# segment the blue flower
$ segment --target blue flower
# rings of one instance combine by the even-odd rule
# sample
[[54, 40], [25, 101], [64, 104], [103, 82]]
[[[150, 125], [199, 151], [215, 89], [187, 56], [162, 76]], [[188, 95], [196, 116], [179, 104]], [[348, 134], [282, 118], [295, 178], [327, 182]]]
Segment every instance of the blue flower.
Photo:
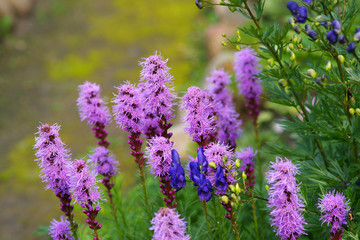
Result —
[[193, 181], [195, 186], [198, 186], [199, 185], [200, 175], [200, 168], [198, 163], [193, 161], [189, 163], [190, 169], [190, 177], [191, 181]]
[[339, 21], [335, 20], [333, 20], [332, 23], [333, 28], [336, 33], [336, 34], [340, 34], [341, 30], [341, 23]]
[[222, 167], [219, 164], [217, 167], [216, 176], [216, 180], [215, 185], [219, 191], [226, 192], [228, 188], [228, 184], [224, 175]]
[[198, 155], [197, 157], [199, 165], [203, 166], [202, 167], [202, 171], [205, 173], [207, 173], [208, 166], [208, 162], [205, 155], [204, 156], [204, 151], [203, 147], [200, 147], [198, 151]]
[[309, 30], [307, 34], [309, 34], [307, 35], [313, 39], [313, 40], [317, 40], [318, 38], [318, 34], [315, 30], [311, 29], [312, 30]]
[[203, 173], [200, 173], [199, 184], [198, 191], [198, 195], [201, 201], [205, 201], [203, 200], [209, 201], [211, 198], [212, 197], [212, 193], [211, 192], [213, 191], [211, 183], [205, 176]]
[[344, 44], [346, 41], [345, 35], [343, 34], [340, 35], [338, 40], [340, 44]]
[[303, 0], [303, 2], [307, 3], [309, 6], [312, 2], [312, 0]]
[[360, 40], [360, 28], [358, 28], [355, 33], [354, 37], [354, 41], [359, 42]]
[[326, 36], [330, 43], [332, 44], [336, 44], [337, 40], [338, 40], [338, 36], [334, 30], [330, 30], [327, 34]]
[[287, 8], [292, 12], [290, 13], [294, 16], [297, 15], [299, 6], [298, 5], [297, 3], [293, 1], [289, 1], [287, 4]]
[[347, 50], [349, 53], [353, 53], [355, 50], [355, 46], [354, 42], [350, 42], [347, 48]]
[[287, 8], [290, 10], [292, 15], [294, 16], [295, 22], [304, 23], [306, 22], [307, 18], [307, 8], [304, 6], [299, 7], [297, 3], [293, 1], [289, 1], [287, 4]]
[[185, 187], [186, 185], [185, 173], [183, 168], [180, 162], [180, 157], [176, 150], [174, 149], [172, 149], [172, 162], [169, 171], [171, 178], [171, 186], [177, 190], [178, 191]]

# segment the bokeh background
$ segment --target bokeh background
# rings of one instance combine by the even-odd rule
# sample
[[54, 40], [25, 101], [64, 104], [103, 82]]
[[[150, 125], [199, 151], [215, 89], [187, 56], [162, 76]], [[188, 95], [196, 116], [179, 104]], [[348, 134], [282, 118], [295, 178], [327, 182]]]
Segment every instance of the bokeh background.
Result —
[[[245, 20], [239, 16], [230, 14], [227, 8], [207, 9], [199, 11], [192, 0], [116, 0], [102, 1], [80, 0], [0, 0], [0, 175], [0, 239], [44, 239], [34, 234], [39, 225], [48, 225], [51, 219], [60, 215], [58, 200], [51, 191], [45, 191], [44, 186], [39, 177], [39, 169], [34, 159], [34, 135], [40, 122], [61, 125], [61, 137], [71, 150], [73, 158], [85, 156], [94, 147], [96, 142], [88, 125], [84, 122], [80, 122], [76, 106], [77, 86], [87, 80], [100, 84], [103, 90], [102, 95], [110, 102], [113, 96], [114, 88], [126, 80], [138, 82], [140, 69], [138, 62], [156, 51], [169, 60], [168, 64], [175, 79], [174, 87], [181, 97], [190, 85], [204, 86], [204, 77], [214, 66], [222, 66], [230, 71], [234, 47], [221, 47], [222, 33], [235, 34], [238, 24], [246, 24]], [[125, 180], [123, 186], [124, 192], [135, 184], [135, 166], [128, 153], [126, 135], [112, 123], [108, 128], [109, 132], [110, 148], [115, 154], [120, 162], [120, 168]], [[287, 113], [288, 109], [279, 109], [271, 104], [263, 103], [264, 110], [260, 118], [263, 127], [268, 130], [268, 137], [273, 138], [276, 126], [269, 123], [275, 118]], [[278, 1], [268, 1], [266, 9], [268, 16], [281, 16], [284, 9]], [[175, 138], [186, 139], [179, 124], [174, 124]], [[246, 127], [246, 113], [241, 113]], [[251, 141], [244, 136], [244, 146]], [[180, 117], [176, 117], [175, 122], [179, 122]], [[243, 100], [236, 96], [239, 103]]]

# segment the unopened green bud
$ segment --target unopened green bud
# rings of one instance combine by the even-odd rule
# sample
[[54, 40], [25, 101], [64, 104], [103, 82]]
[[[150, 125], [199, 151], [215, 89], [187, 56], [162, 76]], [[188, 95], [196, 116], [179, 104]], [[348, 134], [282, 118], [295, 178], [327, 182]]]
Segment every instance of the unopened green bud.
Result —
[[217, 167], [215, 162], [209, 162], [209, 164], [208, 164], [211, 168], [216, 169], [216, 167]]
[[242, 177], [245, 181], [247, 178], [247, 176], [243, 170], [242, 175]]
[[240, 160], [241, 159], [236, 159], [235, 164], [236, 167], [239, 168], [240, 168], [241, 165]]
[[355, 110], [357, 115], [360, 116], [360, 109], [359, 108], [355, 108], [357, 109]]
[[233, 193], [232, 192], [231, 197], [232, 199], [236, 200], [237, 198], [237, 196]]
[[221, 201], [226, 204], [228, 204], [229, 200], [229, 198], [225, 195], [224, 194], [221, 198]]
[[237, 203], [232, 201], [231, 203], [231, 207], [234, 209], [235, 209], [239, 206], [238, 205]]
[[237, 39], [237, 43], [240, 43], [242, 39], [243, 38], [239, 37]]
[[240, 30], [237, 30], [237, 36], [240, 37]]
[[235, 190], [236, 190], [236, 194], [239, 195], [241, 191], [241, 189], [238, 183], [236, 183]]
[[346, 62], [345, 61], [345, 59], [343, 55], [339, 55], [338, 58], [338, 60], [342, 63]]
[[269, 191], [269, 185], [265, 185], [266, 192], [267, 191]]
[[315, 22], [315, 24], [314, 22], [315, 26], [320, 26], [320, 22]]
[[235, 186], [233, 185], [229, 185], [229, 187], [231, 191], [231, 192], [235, 192]]
[[289, 24], [293, 27], [295, 24], [295, 19], [292, 17], [288, 19]]
[[294, 50], [294, 44], [291, 43], [287, 46], [289, 46], [289, 49]]
[[296, 56], [292, 51], [290, 54], [290, 59], [291, 61], [295, 61], [296, 57]]
[[295, 35], [294, 34], [293, 41], [295, 44], [298, 43], [298, 37], [299, 36]]
[[268, 60], [268, 65], [269, 63], [270, 67], [273, 67], [275, 63], [274, 59], [270, 58]]
[[302, 37], [299, 36], [298, 41], [299, 44], [301, 44], [303, 40]]
[[316, 78], [317, 74], [314, 69], [308, 69], [307, 72], [311, 78]]
[[226, 37], [228, 36], [224, 33], [223, 32], [222, 37]]
[[278, 81], [279, 83], [282, 87], [286, 87], [287, 85], [287, 81], [285, 79], [281, 79]]
[[240, 51], [241, 50], [241, 46], [239, 45], [237, 45], [236, 48], [236, 50]]
[[222, 43], [221, 41], [222, 46], [227, 46], [227, 43], [223, 41]]
[[325, 67], [325, 70], [328, 71], [332, 68], [331, 61], [328, 61]]
[[225, 154], [222, 159], [224, 164], [228, 161], [228, 158]]
[[349, 112], [351, 115], [354, 115], [355, 111], [352, 107], [351, 109], [350, 107]]

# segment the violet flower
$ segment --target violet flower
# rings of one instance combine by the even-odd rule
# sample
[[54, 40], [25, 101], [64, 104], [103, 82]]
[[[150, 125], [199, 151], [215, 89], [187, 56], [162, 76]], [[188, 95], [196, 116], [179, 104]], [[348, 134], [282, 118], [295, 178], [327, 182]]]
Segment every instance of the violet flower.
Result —
[[216, 171], [216, 179], [215, 186], [216, 186], [218, 191], [220, 191], [224, 193], [226, 192], [228, 188], [228, 184], [224, 175], [222, 167], [219, 165], [218, 164]]
[[54, 240], [72, 240], [74, 239], [71, 233], [70, 224], [70, 222], [65, 219], [64, 216], [61, 216], [61, 220], [59, 221], [58, 221], [55, 219], [52, 220], [49, 229], [49, 236]]
[[213, 191], [211, 182], [210, 182], [202, 172], [200, 172], [198, 184], [198, 195], [200, 199], [200, 201], [208, 201], [211, 199], [212, 195], [211, 191], [212, 192]]
[[321, 213], [321, 219], [322, 223], [327, 223], [328, 226], [331, 225], [330, 233], [334, 235], [341, 229], [342, 225], [345, 225], [347, 221], [347, 216], [350, 209], [349, 204], [349, 200], [341, 193], [337, 192], [334, 190], [331, 192], [329, 192], [320, 198], [319, 199], [318, 207]]
[[186, 185], [185, 173], [180, 161], [180, 157], [178, 153], [175, 149], [172, 149], [172, 162], [169, 171], [171, 178], [171, 186], [177, 190], [178, 191], [185, 187]]
[[197, 160], [199, 165], [201, 166], [201, 170], [206, 174], [208, 170], [208, 162], [204, 153], [204, 151], [203, 147], [200, 147], [198, 150]]
[[284, 160], [277, 156], [276, 162], [270, 162], [270, 169], [266, 174], [268, 182], [271, 186], [268, 192], [269, 193], [268, 206], [271, 210], [270, 215], [272, 216], [271, 225], [275, 228], [276, 234], [283, 240], [295, 240], [302, 235], [305, 234], [303, 225], [306, 224], [304, 217], [301, 213], [304, 209], [304, 205], [303, 202], [299, 196], [299, 187], [294, 176], [300, 172], [297, 167], [287, 159]]
[[242, 149], [241, 148], [239, 152], [236, 152], [236, 158], [240, 159], [242, 164], [241, 165], [239, 170], [242, 172], [246, 172], [245, 173], [247, 177], [245, 182], [246, 184], [246, 188], [249, 189], [247, 188], [253, 189], [254, 185], [256, 181], [253, 179], [257, 176], [255, 175], [254, 174], [254, 159], [257, 153], [257, 151], [253, 152], [255, 151], [250, 147]]
[[239, 114], [236, 112], [231, 93], [226, 87], [231, 83], [230, 75], [226, 73], [222, 68], [218, 70], [213, 70], [210, 76], [206, 79], [208, 83], [209, 92], [213, 94], [215, 101], [219, 104], [216, 104], [216, 114], [218, 118], [218, 124], [217, 122], [218, 132], [218, 138], [220, 142], [230, 144], [235, 150], [236, 146], [236, 140], [240, 135], [242, 131], [240, 127], [241, 125], [241, 120], [238, 120]]
[[246, 106], [249, 110], [249, 115], [253, 116], [253, 122], [255, 123], [260, 112], [259, 108], [260, 104], [260, 96], [262, 92], [261, 82], [260, 79], [255, 76], [259, 73], [258, 66], [259, 59], [260, 58], [256, 57], [256, 53], [253, 49], [249, 48], [245, 48], [240, 51], [235, 53], [234, 65], [235, 77], [238, 82], [239, 93], [243, 94], [247, 102]]
[[175, 209], [167, 208], [161, 208], [156, 214], [155, 212], [155, 217], [151, 221], [152, 226], [149, 229], [154, 231], [154, 234], [152, 240], [189, 240], [190, 236], [186, 234], [186, 223], [183, 218], [182, 220], [178, 214]]
[[104, 176], [111, 177], [118, 171], [117, 168], [118, 162], [115, 161], [114, 156], [107, 148], [100, 146], [95, 149], [93, 153], [90, 157], [90, 162], [94, 163], [96, 172]]
[[192, 161], [189, 163], [190, 173], [190, 177], [191, 181], [193, 181], [195, 186], [198, 186], [199, 185], [200, 175], [200, 167], [198, 162]]

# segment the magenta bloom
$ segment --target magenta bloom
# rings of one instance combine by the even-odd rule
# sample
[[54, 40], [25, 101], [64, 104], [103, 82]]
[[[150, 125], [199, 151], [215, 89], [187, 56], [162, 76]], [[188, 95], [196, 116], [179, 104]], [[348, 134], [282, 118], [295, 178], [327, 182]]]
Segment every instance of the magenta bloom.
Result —
[[137, 88], [128, 82], [126, 82], [116, 89], [118, 89], [118, 93], [112, 101], [115, 105], [113, 106], [114, 118], [119, 127], [128, 132], [134, 133], [141, 132], [141, 121], [143, 121], [144, 115], [143, 109], [142, 105], [145, 104], [141, 101], [142, 95], [138, 88]]
[[189, 87], [187, 93], [184, 95], [182, 108], [187, 111], [187, 115], [185, 117], [184, 122], [188, 124], [188, 126], [185, 130], [193, 139], [193, 141], [198, 143], [201, 146], [206, 145], [204, 144], [207, 140], [211, 139], [212, 135], [216, 135], [216, 122], [214, 117], [215, 115], [215, 102], [213, 98], [209, 92], [205, 90], [201, 90], [200, 88], [193, 86], [194, 87]]
[[299, 187], [294, 176], [300, 172], [297, 167], [287, 159], [284, 160], [277, 156], [276, 162], [270, 162], [270, 169], [266, 174], [268, 182], [271, 186], [269, 190], [269, 202], [268, 206], [271, 210], [270, 215], [272, 216], [271, 225], [275, 227], [276, 233], [283, 240], [295, 240], [303, 234], [305, 234], [303, 225], [306, 224], [304, 217], [301, 213], [304, 209], [304, 205], [299, 196]]
[[37, 160], [41, 170], [41, 177], [43, 182], [47, 182], [46, 189], [52, 189], [57, 196], [70, 195], [70, 184], [69, 180], [70, 176], [70, 155], [69, 150], [65, 148], [65, 144], [61, 140], [59, 134], [60, 127], [56, 124], [51, 126], [48, 124], [44, 124], [39, 127], [38, 135], [35, 139], [36, 143], [34, 146], [35, 149], [38, 149], [34, 155], [39, 158]]
[[104, 105], [104, 101], [100, 98], [100, 94], [101, 90], [100, 86], [94, 83], [86, 82], [78, 87], [79, 93], [79, 97], [77, 100], [77, 105], [79, 109], [81, 121], [87, 120], [89, 125], [103, 124], [104, 126], [108, 125], [111, 121], [111, 116], [108, 108]]
[[119, 163], [115, 161], [114, 156], [107, 148], [100, 146], [95, 149], [93, 154], [91, 155], [89, 160], [94, 163], [96, 167], [95, 168], [96, 172], [101, 175], [110, 177], [114, 175], [118, 171], [116, 167]]
[[350, 209], [349, 202], [344, 195], [333, 190], [333, 191], [326, 194], [319, 198], [319, 202], [318, 207], [322, 215], [320, 219], [323, 223], [327, 223], [328, 226], [331, 225], [330, 233], [335, 234], [340, 230], [342, 225], [346, 224], [347, 220], [346, 219], [348, 213]]
[[241, 120], [238, 120], [239, 116], [234, 106], [232, 96], [227, 87], [231, 82], [230, 75], [226, 73], [223, 69], [218, 70], [213, 70], [210, 76], [206, 79], [208, 83], [209, 92], [213, 95], [216, 102], [216, 114], [218, 117], [218, 121], [217, 125], [218, 129], [218, 138], [220, 142], [230, 144], [235, 150], [236, 146], [236, 140], [240, 135], [242, 131], [240, 127], [241, 125]]
[[72, 240], [74, 239], [71, 233], [70, 224], [70, 222], [65, 219], [64, 216], [61, 216], [61, 220], [60, 221], [56, 221], [54, 218], [51, 222], [51, 226], [49, 228], [49, 236], [54, 240]]
[[73, 165], [71, 173], [71, 188], [73, 192], [76, 201], [80, 202], [80, 205], [84, 205], [88, 204], [91, 205], [94, 203], [98, 203], [101, 197], [100, 190], [97, 184], [97, 181], [95, 177], [95, 173], [90, 170], [88, 165], [82, 160], [76, 160]]
[[182, 220], [178, 214], [175, 209], [165, 208], [161, 208], [156, 214], [155, 212], [155, 217], [151, 221], [152, 226], [149, 229], [154, 231], [154, 234], [152, 240], [189, 240], [190, 236], [186, 234], [186, 223], [183, 218]]
[[173, 143], [169, 141], [170, 140], [164, 137], [155, 137], [150, 140], [149, 141], [149, 145], [146, 149], [147, 165], [150, 166], [150, 172], [156, 176], [161, 178], [165, 178], [166, 180], [170, 180], [170, 176], [169, 171], [171, 166], [172, 160], [172, 156], [171, 151], [173, 147]]
[[239, 84], [238, 83], [239, 92], [244, 95], [244, 96], [247, 101], [246, 107], [249, 109], [249, 114], [253, 116], [253, 121], [257, 122], [256, 121], [259, 114], [260, 96], [262, 92], [261, 82], [255, 75], [259, 74], [259, 69], [258, 71], [259, 63], [258, 65], [259, 59], [256, 55], [256, 53], [253, 49], [249, 48], [245, 48], [240, 51], [235, 53], [234, 65], [235, 77]]
[[247, 177], [246, 182], [247, 187], [250, 187], [252, 190], [256, 181], [253, 179], [257, 176], [254, 175], [254, 159], [257, 153], [257, 151], [253, 152], [255, 151], [250, 147], [242, 149], [241, 148], [239, 152], [236, 152], [236, 158], [240, 159], [242, 164], [241, 165], [239, 170], [245, 173]]
[[[204, 149], [204, 153], [209, 164], [211, 163], [209, 162], [214, 162], [217, 166], [221, 166], [227, 183], [229, 185], [234, 183], [235, 182], [235, 178], [233, 174], [234, 172], [235, 167], [235, 163], [233, 159], [233, 153], [229, 146], [219, 143], [214, 143]], [[217, 178], [216, 176], [217, 170], [209, 167], [206, 176], [210, 181], [213, 186], [217, 185], [216, 184]], [[218, 190], [214, 193], [217, 194], [221, 194], [225, 192], [223, 192]], [[225, 164], [223, 160], [225, 156], [227, 159]]]

